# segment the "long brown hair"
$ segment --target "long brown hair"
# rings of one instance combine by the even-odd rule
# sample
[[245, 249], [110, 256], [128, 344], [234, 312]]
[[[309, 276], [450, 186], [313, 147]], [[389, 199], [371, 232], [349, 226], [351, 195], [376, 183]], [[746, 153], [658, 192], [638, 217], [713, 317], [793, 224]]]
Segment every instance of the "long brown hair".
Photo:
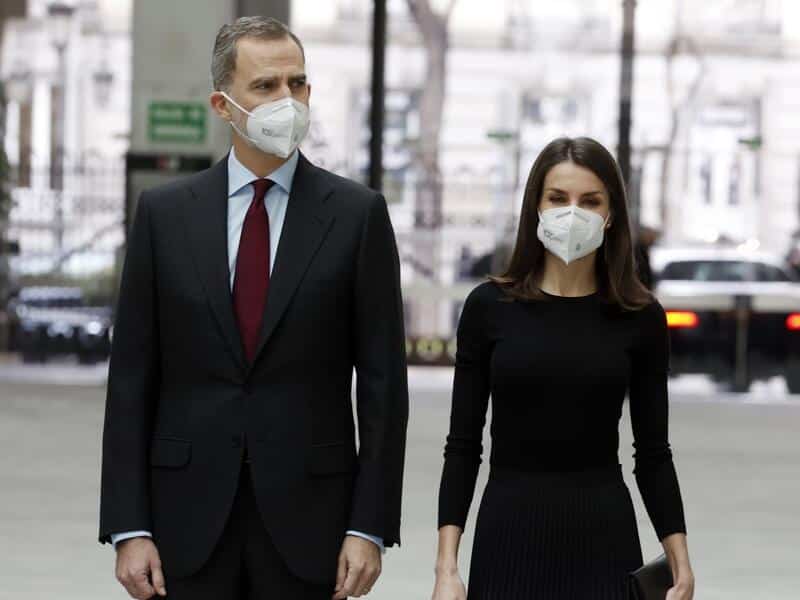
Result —
[[595, 265], [599, 296], [604, 301], [626, 310], [639, 310], [653, 301], [653, 296], [639, 280], [636, 273], [625, 188], [620, 170], [614, 158], [602, 144], [588, 137], [571, 138], [563, 137], [550, 142], [542, 151], [532, 167], [525, 189], [516, 244], [508, 266], [503, 274], [488, 277], [504, 289], [511, 298], [522, 300], [543, 300], [547, 298], [538, 287], [537, 283], [544, 266], [546, 249], [536, 234], [539, 223], [538, 208], [546, 175], [555, 165], [568, 161], [592, 171], [604, 184], [610, 199], [611, 225], [605, 232], [602, 247], [597, 251]]

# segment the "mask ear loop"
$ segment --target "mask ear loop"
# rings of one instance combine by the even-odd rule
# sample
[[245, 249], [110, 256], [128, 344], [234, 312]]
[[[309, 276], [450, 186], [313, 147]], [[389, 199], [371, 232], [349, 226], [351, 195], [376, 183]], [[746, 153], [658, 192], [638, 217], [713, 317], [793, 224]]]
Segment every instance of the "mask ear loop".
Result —
[[247, 114], [248, 116], [252, 116], [251, 112], [246, 110], [224, 91], [220, 89], [220, 93], [239, 110], [243, 113]]
[[[239, 134], [239, 136], [248, 141], [251, 145], [255, 145], [254, 140], [250, 136], [243, 132], [241, 130], [235, 122], [231, 119], [229, 123], [234, 130]], [[252, 116], [252, 113], [243, 108], [224, 91], [220, 90], [220, 93], [239, 110], [250, 117]]]

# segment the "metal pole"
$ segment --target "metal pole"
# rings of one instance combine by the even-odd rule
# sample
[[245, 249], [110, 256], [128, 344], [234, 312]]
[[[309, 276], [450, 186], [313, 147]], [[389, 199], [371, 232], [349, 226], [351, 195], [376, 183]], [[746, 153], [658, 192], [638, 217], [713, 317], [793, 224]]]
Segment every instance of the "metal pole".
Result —
[[382, 191], [383, 167], [383, 149], [384, 109], [385, 86], [384, 82], [385, 66], [386, 30], [386, 0], [374, 0], [372, 42], [372, 71], [370, 117], [370, 127], [371, 131], [369, 161], [369, 187], [378, 191]]
[[621, 48], [621, 66], [619, 118], [618, 153], [618, 161], [625, 184], [629, 184], [631, 171], [631, 153], [630, 138], [633, 72], [634, 48], [634, 28], [636, 0], [623, 0], [623, 30]]
[[749, 346], [749, 334], [750, 318], [752, 307], [752, 301], [750, 296], [736, 295], [735, 301], [736, 327], [734, 365], [733, 390], [739, 393], [744, 393], [748, 391], [750, 383]]

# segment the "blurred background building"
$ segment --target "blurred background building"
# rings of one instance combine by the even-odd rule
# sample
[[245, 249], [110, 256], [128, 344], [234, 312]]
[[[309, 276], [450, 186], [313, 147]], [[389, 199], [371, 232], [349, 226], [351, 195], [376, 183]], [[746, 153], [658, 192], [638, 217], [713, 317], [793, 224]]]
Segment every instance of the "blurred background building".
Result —
[[[504, 0], [487, 5], [477, 0], [388, 0], [383, 186], [400, 243], [405, 285], [446, 286], [502, 269], [512, 244], [526, 178], [537, 153], [555, 136], [591, 135], [613, 149], [618, 144], [621, 0]], [[173, 157], [202, 155], [204, 161], [221, 156], [227, 149], [227, 131], [207, 109], [208, 67], [213, 33], [220, 24], [242, 13], [242, 2], [194, 3], [192, 30], [209, 33], [205, 42], [181, 29], [187, 18], [184, 4], [125, 0], [28, 0], [5, 16], [0, 71], [6, 93], [4, 147], [11, 167], [13, 205], [4, 237], [19, 243], [19, 253], [10, 259], [12, 274], [25, 283], [72, 282], [108, 299], [113, 292], [127, 218], [125, 156], [155, 149]], [[786, 256], [800, 227], [800, 62], [800, 4], [789, 0], [637, 0], [630, 197], [635, 223], [658, 231], [663, 242], [725, 243]], [[277, 1], [306, 45], [312, 86], [312, 129], [303, 149], [321, 165], [350, 177], [366, 181], [368, 165], [372, 1], [368, 0]], [[420, 299], [411, 294], [406, 305], [411, 334], [450, 335], [458, 314], [459, 302]], [[128, 177], [127, 196], [159, 179]]]
[[[387, 556], [385, 572], [373, 595], [384, 600], [430, 596], [435, 555], [435, 500], [448, 421], [453, 370], [413, 366], [453, 364], [455, 328], [463, 299], [480, 277], [502, 271], [512, 246], [525, 183], [536, 154], [557, 135], [592, 135], [623, 158], [624, 7], [635, 7], [629, 197], [640, 258], [651, 257], [652, 288], [665, 309], [670, 333], [670, 433], [685, 495], [699, 599], [798, 598], [797, 433], [800, 421], [800, 166], [800, 0], [387, 0], [382, 182], [402, 254], [411, 407], [404, 505], [404, 550]], [[99, 482], [97, 469], [116, 288], [129, 222], [140, 190], [206, 166], [226, 154], [230, 130], [207, 107], [213, 37], [221, 25], [246, 14], [268, 14], [287, 21], [305, 43], [312, 93], [312, 128], [302, 150], [320, 165], [354, 179], [369, 182], [371, 129], [373, 38], [377, 0], [0, 0], [0, 412], [1, 548], [10, 548], [0, 566], [2, 589], [15, 598], [76, 597], [101, 600], [128, 597], [112, 576], [113, 552], [93, 542]], [[662, 553], [644, 508], [634, 493], [645, 558]], [[625, 410], [621, 422], [620, 459], [630, 474], [631, 427]], [[473, 527], [469, 524], [462, 545], [469, 548]]]
[[[410, 5], [426, 3], [390, 0], [386, 81], [385, 187], [400, 240], [406, 281], [423, 278], [445, 285], [470, 272], [469, 262], [512, 242], [527, 174], [538, 152], [555, 136], [590, 135], [614, 149], [617, 135], [622, 2], [606, 0], [583, 0], [548, 3], [519, 0], [493, 3], [491, 11], [476, 1], [430, 2], [433, 12], [444, 21], [447, 40], [443, 90], [438, 90], [427, 69], [437, 50], [428, 43]], [[800, 72], [796, 58], [800, 47], [798, 3], [775, 0], [656, 1], [638, 0], [633, 106], [631, 201], [640, 222], [661, 232], [666, 239], [734, 243], [784, 254], [800, 219], [800, 151], [798, 147]], [[370, 6], [369, 0], [339, 0], [320, 5], [299, 1], [293, 2], [293, 25], [307, 45], [313, 85], [314, 130], [307, 149], [330, 168], [362, 180], [367, 167]], [[437, 128], [423, 125], [425, 94], [443, 96], [437, 161], [432, 174], [425, 156]], [[432, 320], [410, 309], [411, 330], [445, 333], [458, 313], [443, 305]], [[472, 275], [500, 266], [502, 262], [483, 260]], [[435, 188], [434, 208], [425, 202], [422, 188]]]
[[5, 21], [1, 65], [7, 99], [5, 149], [12, 169], [14, 206], [10, 215], [8, 237], [19, 242], [20, 254], [12, 259], [12, 267], [20, 276], [64, 274], [86, 276], [112, 271], [116, 249], [123, 243], [124, 156], [128, 148], [130, 125], [130, 66], [131, 46], [129, 13], [122, 2], [83, 2], [74, 4], [30, 0], [27, 15]]

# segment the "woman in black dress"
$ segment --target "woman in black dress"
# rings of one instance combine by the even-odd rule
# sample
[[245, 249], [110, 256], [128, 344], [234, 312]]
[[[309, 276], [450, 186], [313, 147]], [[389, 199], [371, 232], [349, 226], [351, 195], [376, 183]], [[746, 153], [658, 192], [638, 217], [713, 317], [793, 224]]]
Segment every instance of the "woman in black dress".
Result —
[[[516, 246], [506, 272], [476, 287], [466, 299], [459, 325], [452, 412], [439, 498], [439, 543], [434, 600], [626, 600], [628, 573], [643, 564], [633, 505], [618, 462], [618, 425], [627, 391], [634, 437], [636, 481], [651, 520], [670, 562], [675, 584], [667, 600], [692, 600], [694, 580], [688, 557], [682, 501], [668, 439], [667, 375], [669, 350], [666, 318], [662, 307], [636, 278], [624, 188], [619, 170], [611, 154], [595, 140], [562, 138], [548, 144], [534, 164], [526, 187]], [[457, 569], [458, 546], [472, 499], [482, 452], [482, 436], [490, 394], [492, 405], [490, 478], [481, 502], [473, 545], [468, 597]]]

